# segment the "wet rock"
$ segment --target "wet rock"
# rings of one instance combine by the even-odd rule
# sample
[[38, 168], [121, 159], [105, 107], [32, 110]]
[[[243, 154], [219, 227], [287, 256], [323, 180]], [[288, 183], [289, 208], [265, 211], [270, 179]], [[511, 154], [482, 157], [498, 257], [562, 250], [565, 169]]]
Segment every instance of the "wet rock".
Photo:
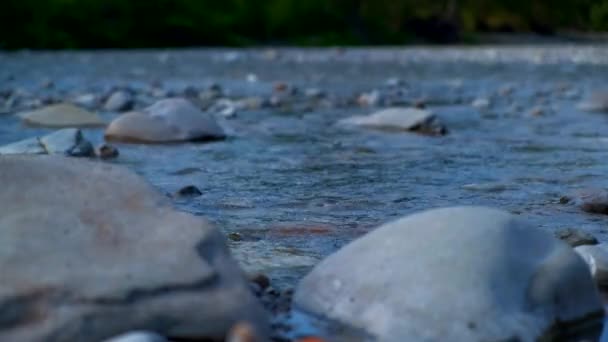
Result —
[[584, 260], [587, 264], [589, 268], [597, 286], [602, 292], [606, 292], [608, 289], [608, 244], [598, 244], [596, 245], [584, 245], [573, 248]]
[[339, 121], [343, 124], [359, 126], [386, 130], [401, 131], [411, 131], [423, 134], [432, 135], [443, 135], [447, 133], [447, 129], [441, 124], [436, 116], [429, 111], [423, 109], [394, 107], [376, 112], [367, 116], [355, 116]]
[[42, 145], [41, 145], [38, 137], [34, 137], [5, 145], [0, 147], [0, 155], [26, 154], [46, 154], [46, 151]]
[[92, 157], [94, 153], [91, 143], [85, 139], [82, 133], [79, 129], [71, 128], [66, 128], [41, 137], [36, 137], [13, 143], [0, 147], [0, 155], [27, 154], [58, 154], [79, 157]]
[[0, 159], [0, 181], [4, 185], [0, 197], [0, 267], [3, 277], [0, 293], [0, 341], [100, 341], [134, 329], [154, 331], [165, 336], [188, 339], [205, 338], [221, 339], [236, 322], [250, 322], [263, 337], [266, 327], [265, 314], [250, 292], [245, 277], [231, 257], [221, 233], [201, 218], [173, 210], [166, 200], [141, 179], [127, 170], [111, 164], [48, 156], [28, 157], [6, 156]]
[[489, 108], [490, 107], [490, 103], [489, 99], [485, 98], [476, 98], [471, 104], [471, 106], [479, 110], [485, 110]]
[[203, 195], [202, 191], [195, 186], [193, 185], [189, 185], [180, 189], [176, 192], [176, 196], [181, 197], [197, 197]]
[[139, 331], [134, 331], [119, 335], [104, 341], [105, 342], [170, 342], [166, 338], [160, 335], [153, 332]]
[[598, 240], [591, 234], [580, 229], [570, 228], [563, 228], [555, 231], [555, 236], [561, 240], [569, 244], [570, 246], [575, 247], [583, 245], [593, 245], [598, 244]]
[[101, 159], [113, 159], [118, 157], [119, 155], [119, 150], [115, 147], [111, 145], [107, 144], [104, 143], [97, 147], [95, 152], [96, 152], [97, 157]]
[[587, 267], [570, 247], [543, 230], [537, 229], [515, 216], [499, 210], [480, 207], [456, 207], [432, 210], [412, 215], [387, 224], [356, 240], [321, 262], [298, 285], [294, 299], [297, 306], [307, 312], [326, 317], [369, 332], [380, 341], [414, 340], [425, 341], [497, 341], [516, 340], [520, 341], [597, 339], [602, 330], [603, 306]]
[[259, 286], [261, 290], [264, 290], [270, 286], [270, 279], [265, 274], [261, 273], [255, 273], [249, 277], [250, 282], [252, 282], [258, 285]]
[[316, 88], [307, 88], [306, 90], [305, 88], [304, 94], [307, 98], [316, 99], [320, 99], [326, 97], [326, 93], [320, 89]]
[[83, 106], [83, 107], [91, 109], [97, 107], [98, 103], [98, 99], [96, 95], [94, 94], [82, 94], [72, 99], [71, 102], [77, 105]]
[[608, 214], [608, 191], [603, 189], [584, 189], [578, 191], [571, 195], [562, 197], [559, 202], [563, 204], [569, 203], [577, 206], [584, 211], [589, 213], [604, 214]]
[[227, 118], [232, 118], [237, 116], [237, 105], [232, 101], [228, 99], [221, 99], [216, 101], [214, 105], [208, 110], [215, 113]]
[[361, 94], [357, 99], [357, 103], [361, 106], [376, 106], [380, 103], [381, 99], [381, 95], [379, 91], [375, 90], [372, 91], [368, 93], [365, 93]]
[[223, 92], [220, 86], [216, 85], [217, 86], [213, 86], [209, 87], [209, 89], [201, 91], [198, 95], [198, 97], [201, 101], [205, 102], [209, 102], [216, 99], [220, 98], [223, 96]]
[[40, 109], [28, 112], [17, 114], [25, 124], [32, 126], [38, 126], [55, 128], [72, 127], [93, 127], [104, 126], [105, 124], [96, 114], [92, 113], [68, 103], [61, 103], [44, 107]]
[[175, 98], [162, 100], [147, 108], [142, 112], [130, 112], [122, 115], [110, 123], [105, 132], [105, 138], [109, 141], [119, 141], [131, 143], [163, 143], [189, 141], [204, 141], [221, 139], [225, 137], [223, 130], [217, 123], [211, 114], [202, 112], [191, 103], [184, 99]]
[[603, 112], [608, 111], [608, 90], [602, 90], [600, 91], [596, 91], [592, 93], [586, 98], [581, 101], [578, 105], [577, 108], [581, 110], [588, 111], [596, 111]]
[[40, 142], [48, 154], [64, 154], [76, 157], [91, 157], [95, 155], [93, 145], [84, 138], [82, 133], [79, 129], [71, 128], [63, 129], [40, 138]]
[[119, 112], [126, 111], [132, 109], [135, 102], [133, 95], [131, 92], [124, 90], [120, 90], [112, 93], [105, 102], [104, 107], [105, 111], [114, 111]]
[[232, 241], [242, 241], [243, 238], [241, 234], [237, 232], [231, 232], [228, 234], [228, 238]]

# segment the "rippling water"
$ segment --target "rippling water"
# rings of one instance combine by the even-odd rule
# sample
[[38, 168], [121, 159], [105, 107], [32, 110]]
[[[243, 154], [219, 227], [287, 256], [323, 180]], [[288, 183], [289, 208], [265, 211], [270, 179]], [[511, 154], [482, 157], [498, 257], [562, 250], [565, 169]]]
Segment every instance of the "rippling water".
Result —
[[[265, 110], [243, 112], [235, 119], [222, 122], [232, 136], [226, 141], [201, 145], [141, 146], [119, 145], [121, 156], [116, 163], [127, 165], [168, 194], [189, 183], [202, 189], [202, 197], [175, 201], [181, 209], [207, 217], [225, 232], [239, 232], [243, 240], [230, 242], [236, 256], [248, 270], [262, 270], [281, 286], [291, 286], [315, 263], [349, 241], [380, 224], [415, 211], [450, 205], [490, 205], [523, 215], [539, 227], [550, 230], [566, 227], [583, 228], [605, 242], [607, 217], [587, 214], [558, 202], [559, 197], [574, 189], [585, 187], [606, 187], [608, 168], [608, 115], [582, 112], [574, 105], [592, 89], [608, 88], [608, 47], [551, 46], [539, 48], [434, 48], [363, 50], [281, 50], [278, 59], [266, 59], [264, 51], [246, 50], [49, 53], [24, 53], [0, 54], [0, 89], [19, 87], [36, 91], [42, 79], [53, 79], [56, 84], [55, 92], [101, 91], [115, 85], [129, 85], [137, 89], [159, 79], [170, 89], [219, 83], [233, 95], [270, 95], [274, 81], [284, 81], [302, 87], [315, 86], [337, 95], [382, 88], [386, 78], [397, 77], [407, 82], [407, 99], [426, 98], [430, 108], [445, 122], [451, 133], [443, 138], [345, 128], [335, 124], [339, 119], [373, 111], [367, 107], [288, 113]], [[22, 129], [14, 117], [1, 117], [0, 144], [37, 134], [39, 130]], [[469, 106], [474, 98], [492, 96], [490, 109], [482, 112]], [[101, 141], [101, 131], [87, 130], [88, 137]], [[514, 90], [511, 95], [495, 95], [508, 85]], [[540, 106], [545, 113], [539, 116], [530, 115], [530, 110]], [[247, 74], [256, 74], [260, 82], [246, 82]], [[108, 121], [116, 114], [101, 112]]]

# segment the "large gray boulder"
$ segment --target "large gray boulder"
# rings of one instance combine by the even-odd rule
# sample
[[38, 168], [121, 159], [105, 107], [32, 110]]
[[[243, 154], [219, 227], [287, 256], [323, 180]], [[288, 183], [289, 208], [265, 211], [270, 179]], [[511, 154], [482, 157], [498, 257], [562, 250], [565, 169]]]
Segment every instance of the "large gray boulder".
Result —
[[266, 318], [263, 310], [250, 292], [246, 279], [229, 253], [222, 234], [200, 218], [176, 211], [166, 204], [166, 200], [137, 176], [118, 166], [54, 156], [1, 156], [0, 161], [0, 181], [3, 185], [0, 202], [0, 341], [56, 342], [67, 341], [100, 341], [132, 330], [150, 330], [169, 337], [223, 339], [230, 327], [239, 322], [250, 322], [263, 337], [266, 332]]
[[162, 100], [147, 108], [142, 112], [131, 112], [123, 114], [109, 124], [105, 132], [105, 139], [111, 141], [118, 141], [130, 143], [164, 143], [190, 141], [200, 141], [221, 139], [225, 137], [224, 131], [215, 120], [211, 114], [202, 112], [187, 100], [176, 98]]
[[602, 305], [586, 264], [570, 247], [547, 232], [536, 229], [506, 212], [482, 207], [456, 207], [428, 211], [412, 215], [385, 225], [351, 243], [319, 264], [300, 282], [295, 295], [295, 304], [305, 311], [330, 318], [366, 331], [383, 341], [543, 341], [581, 337], [598, 338], [604, 317]]

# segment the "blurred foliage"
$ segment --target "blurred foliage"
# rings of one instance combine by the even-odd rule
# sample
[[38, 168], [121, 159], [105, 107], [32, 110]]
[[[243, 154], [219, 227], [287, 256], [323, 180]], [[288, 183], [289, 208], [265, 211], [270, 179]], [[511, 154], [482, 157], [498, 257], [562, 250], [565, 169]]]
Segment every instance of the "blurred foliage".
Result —
[[419, 40], [430, 42], [450, 42], [461, 41], [475, 32], [533, 32], [550, 35], [557, 30], [608, 30], [608, 0], [438, 0], [430, 1], [400, 0], [1, 0], [0, 5], [0, 48], [58, 48], [155, 47], [225, 45], [239, 46], [257, 44], [342, 45], [371, 44], [401, 44]]

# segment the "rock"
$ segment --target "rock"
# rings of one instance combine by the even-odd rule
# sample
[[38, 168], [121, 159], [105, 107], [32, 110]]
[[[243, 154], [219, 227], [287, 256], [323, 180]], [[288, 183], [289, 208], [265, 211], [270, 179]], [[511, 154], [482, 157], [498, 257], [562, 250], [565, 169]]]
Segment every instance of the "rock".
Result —
[[94, 156], [94, 150], [90, 142], [85, 140], [80, 130], [75, 128], [67, 128], [55, 132], [40, 138], [40, 142], [48, 154], [65, 154], [73, 156], [80, 156], [89, 157]]
[[105, 138], [109, 141], [117, 141], [133, 143], [164, 143], [190, 141], [204, 141], [221, 139], [225, 137], [224, 131], [217, 123], [211, 114], [202, 112], [187, 100], [175, 98], [162, 100], [147, 108], [142, 112], [130, 112], [122, 115], [110, 123], [105, 132]]
[[110, 159], [117, 158], [119, 155], [119, 150], [115, 147], [111, 145], [107, 144], [101, 144], [101, 145], [97, 147], [96, 151], [95, 151], [97, 156], [101, 159]]
[[103, 126], [106, 124], [95, 114], [87, 111], [68, 103], [62, 103], [60, 104], [52, 105], [36, 110], [18, 114], [24, 123], [31, 126], [38, 126], [55, 128], [70, 127], [92, 127]]
[[442, 135], [447, 134], [447, 129], [442, 125], [434, 114], [426, 110], [414, 108], [406, 108], [395, 107], [383, 110], [374, 113], [368, 116], [356, 116], [345, 119], [340, 122], [343, 124], [397, 131], [412, 131], [424, 134], [433, 135]]
[[90, 142], [83, 137], [82, 133], [79, 129], [71, 128], [67, 128], [52, 133], [45, 136], [32, 138], [21, 141], [0, 147], [0, 155], [23, 154], [59, 154], [77, 157], [89, 157], [94, 156], [93, 148]]
[[361, 106], [370, 106], [372, 107], [378, 105], [381, 99], [381, 95], [379, 91], [375, 90], [372, 91], [368, 93], [365, 93], [361, 94], [357, 99], [357, 103]]
[[176, 192], [176, 196], [183, 197], [197, 197], [203, 195], [202, 191], [195, 186], [193, 185], [189, 185], [180, 189]]
[[593, 245], [598, 244], [598, 240], [594, 236], [589, 233], [579, 229], [571, 228], [563, 228], [556, 231], [555, 234], [556, 237], [570, 245], [571, 247], [575, 247], [583, 245]]
[[533, 227], [517, 217], [503, 211], [480, 207], [456, 207], [432, 210], [412, 215], [382, 226], [346, 246], [317, 265], [298, 285], [295, 295], [295, 305], [307, 312], [326, 317], [366, 331], [381, 341], [540, 341], [598, 339], [602, 329], [603, 307], [587, 266], [570, 247], [547, 232]]
[[577, 206], [584, 211], [590, 213], [603, 214], [608, 215], [608, 191], [603, 189], [585, 189], [575, 192], [573, 195], [561, 197], [560, 202], [563, 203], [568, 203], [573, 204]]
[[575, 251], [584, 259], [588, 266], [594, 279], [596, 284], [601, 291], [606, 292], [608, 289], [608, 245], [604, 244], [599, 244], [597, 245], [585, 245], [574, 248]]
[[236, 117], [237, 113], [237, 105], [232, 101], [228, 99], [218, 99], [212, 107], [207, 110], [212, 111], [210, 112], [216, 113], [222, 116], [227, 118]]
[[31, 138], [20, 141], [6, 145], [0, 147], [0, 155], [28, 154], [46, 154], [46, 150], [44, 148], [41, 144], [38, 137]]
[[476, 98], [471, 104], [471, 106], [479, 110], [484, 110], [489, 108], [490, 107], [490, 103], [489, 99], [483, 98]]
[[152, 332], [140, 331], [132, 331], [134, 332], [129, 332], [112, 338], [104, 341], [105, 342], [170, 342], [162, 336]]
[[270, 279], [265, 274], [261, 273], [255, 273], [249, 277], [249, 280], [259, 286], [261, 290], [264, 290], [270, 286]]
[[306, 90], [305, 88], [304, 94], [307, 98], [316, 99], [320, 99], [326, 97], [326, 93], [322, 90], [317, 88], [307, 88]]
[[250, 322], [262, 336], [267, 333], [265, 313], [250, 292], [245, 276], [231, 257], [222, 234], [201, 218], [173, 210], [167, 200], [141, 179], [127, 170], [110, 164], [53, 156], [5, 156], [0, 159], [0, 181], [4, 185], [0, 197], [0, 267], [3, 276], [0, 288], [0, 341], [100, 341], [131, 330], [147, 330], [178, 339], [222, 339], [236, 322]]
[[91, 109], [91, 108], [95, 108], [98, 104], [98, 99], [96, 95], [94, 94], [83, 94], [78, 96], [71, 100], [72, 103]]
[[112, 93], [105, 102], [104, 107], [105, 111], [115, 111], [119, 112], [126, 111], [132, 109], [135, 101], [133, 95], [129, 92], [124, 90], [120, 90]]
[[581, 110], [588, 111], [600, 111], [598, 112], [608, 111], [608, 90], [603, 90], [599, 91], [596, 91], [592, 93], [586, 98], [578, 104], [577, 108]]

